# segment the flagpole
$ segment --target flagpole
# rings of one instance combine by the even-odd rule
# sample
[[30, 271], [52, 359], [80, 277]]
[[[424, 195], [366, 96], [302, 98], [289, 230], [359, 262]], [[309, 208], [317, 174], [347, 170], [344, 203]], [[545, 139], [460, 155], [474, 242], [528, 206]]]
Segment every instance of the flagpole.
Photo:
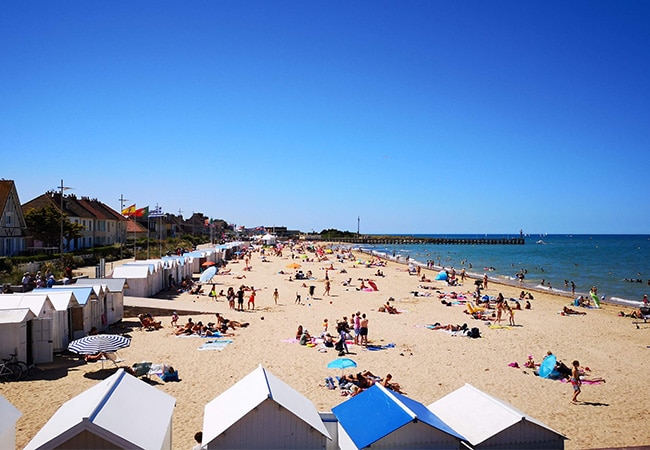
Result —
[[[122, 229], [122, 224], [121, 219], [118, 223], [118, 234], [120, 246], [120, 260], [124, 259], [123, 258], [123, 247], [124, 243], [123, 241], [123, 237], [125, 237], [126, 233], [122, 234], [121, 227]], [[123, 217], [124, 214], [124, 203], [129, 200], [124, 198], [122, 193], [120, 199], [120, 212]]]
[[147, 259], [150, 259], [150, 219], [148, 215], [147, 218]]
[[135, 216], [132, 216], [132, 217], [134, 221], [134, 261], [137, 261], [137, 252], [136, 247], [137, 243], [136, 241], [137, 237], [136, 233], [137, 227], [137, 221]]

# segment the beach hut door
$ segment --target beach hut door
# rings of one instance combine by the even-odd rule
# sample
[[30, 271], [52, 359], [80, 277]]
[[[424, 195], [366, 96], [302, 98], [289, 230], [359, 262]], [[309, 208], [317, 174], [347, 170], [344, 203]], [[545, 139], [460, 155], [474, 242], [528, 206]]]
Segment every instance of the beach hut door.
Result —
[[44, 363], [53, 361], [53, 351], [52, 328], [52, 319], [40, 319], [32, 321], [32, 334], [34, 354], [34, 363]]

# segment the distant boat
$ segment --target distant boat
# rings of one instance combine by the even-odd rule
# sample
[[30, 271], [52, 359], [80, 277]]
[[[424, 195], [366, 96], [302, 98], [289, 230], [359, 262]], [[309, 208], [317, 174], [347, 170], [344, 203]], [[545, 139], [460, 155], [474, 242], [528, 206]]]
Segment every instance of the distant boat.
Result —
[[535, 243], [540, 244], [546, 245], [546, 242], [540, 239], [541, 240], [539, 240]]

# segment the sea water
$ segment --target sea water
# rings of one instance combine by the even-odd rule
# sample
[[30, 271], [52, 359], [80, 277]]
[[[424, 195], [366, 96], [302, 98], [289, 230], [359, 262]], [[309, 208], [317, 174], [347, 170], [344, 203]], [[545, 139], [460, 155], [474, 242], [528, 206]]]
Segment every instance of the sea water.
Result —
[[[639, 306], [644, 294], [650, 294], [650, 235], [576, 235], [535, 235], [525, 236], [525, 245], [429, 245], [405, 244], [361, 245], [361, 250], [378, 252], [389, 257], [398, 257], [402, 262], [408, 257], [410, 261], [424, 265], [431, 260], [438, 267], [453, 268], [458, 272], [463, 268], [472, 275], [481, 276], [485, 273], [493, 280], [518, 283], [516, 273], [525, 271], [525, 280], [521, 288], [532, 287], [560, 292], [571, 292], [571, 282], [575, 283], [577, 295], [586, 295], [594, 285], [600, 298], [605, 295], [607, 301], [634, 306]], [[415, 235], [412, 237], [489, 238], [512, 238], [520, 235]]]

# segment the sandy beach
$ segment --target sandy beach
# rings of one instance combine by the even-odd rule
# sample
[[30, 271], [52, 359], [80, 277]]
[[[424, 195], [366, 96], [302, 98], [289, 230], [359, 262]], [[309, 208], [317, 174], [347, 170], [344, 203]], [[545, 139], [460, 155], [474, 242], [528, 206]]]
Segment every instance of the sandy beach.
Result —
[[[533, 291], [532, 309], [516, 311], [514, 327], [492, 328], [464, 313], [465, 306], [441, 304], [440, 293], [474, 291], [474, 280], [468, 279], [460, 287], [447, 287], [443, 281], [421, 282], [417, 276], [409, 275], [404, 265], [390, 262], [384, 267], [368, 267], [349, 260], [340, 263], [331, 254], [328, 261], [292, 260], [287, 249], [282, 257], [268, 255], [263, 263], [259, 253], [252, 254], [250, 271], [244, 271], [244, 261], [228, 263], [231, 274], [215, 276], [217, 292], [244, 284], [257, 290], [255, 310], [231, 311], [225, 298], [210, 299], [208, 285], [203, 295], [162, 295], [155, 299], [126, 298], [126, 306], [150, 308], [165, 327], [156, 331], [141, 331], [137, 318], [129, 317], [114, 331], [132, 336], [131, 346], [119, 352], [127, 365], [142, 361], [170, 364], [179, 371], [180, 381], [165, 383], [152, 377], [151, 384], [176, 398], [172, 435], [174, 449], [191, 449], [194, 433], [202, 428], [204, 406], [260, 364], [311, 400], [319, 411], [326, 411], [346, 400], [338, 391], [325, 388], [324, 378], [341, 374], [325, 366], [338, 355], [334, 348], [321, 351], [292, 342], [299, 324], [318, 336], [326, 317], [334, 335], [336, 321], [359, 311], [369, 316], [369, 343], [382, 346], [393, 343], [395, 347], [374, 351], [350, 344], [351, 357], [359, 364], [355, 371], [367, 370], [382, 377], [389, 373], [410, 397], [427, 405], [467, 383], [509, 403], [566, 436], [566, 449], [637, 446], [650, 444], [650, 429], [646, 426], [648, 405], [647, 374], [650, 324], [634, 324], [634, 319], [618, 316], [620, 306], [606, 305], [600, 310], [586, 309], [587, 315], [559, 315], [562, 306], [570, 304], [571, 298]], [[0, 392], [24, 414], [17, 424], [17, 447], [22, 449], [62, 403], [110, 375], [115, 369], [101, 370], [100, 363], [86, 363], [78, 358], [57, 357], [54, 364], [37, 366], [26, 381], [0, 384]], [[190, 314], [194, 321], [215, 322], [214, 312], [251, 325], [235, 331], [234, 341], [222, 350], [198, 351], [205, 338], [173, 336], [169, 317], [174, 309], [185, 311], [178, 323], [185, 323]], [[539, 363], [549, 350], [568, 365], [575, 359], [590, 369], [590, 376], [605, 378], [605, 383], [583, 386], [578, 405], [571, 404], [572, 385], [538, 377], [522, 366], [529, 354]], [[482, 338], [473, 339], [427, 328], [426, 324], [466, 324], [480, 329]], [[520, 288], [490, 283], [485, 293], [493, 297], [501, 292], [506, 299], [519, 296]], [[314, 279], [289, 281], [290, 263], [298, 261], [303, 272], [311, 271]], [[361, 278], [374, 280], [379, 291], [358, 290]], [[377, 311], [388, 299], [402, 313], [394, 315]], [[330, 266], [331, 296], [324, 296], [326, 268]], [[434, 279], [436, 271], [421, 270], [427, 278]], [[280, 301], [275, 305], [272, 293], [277, 287]], [[309, 286], [315, 286], [315, 296], [309, 297]], [[368, 255], [358, 255], [359, 259], [370, 260]], [[296, 294], [301, 295], [301, 304], [296, 303]], [[378, 268], [385, 276], [375, 276]], [[351, 286], [341, 284], [351, 278]], [[509, 366], [516, 361], [520, 368]]]

